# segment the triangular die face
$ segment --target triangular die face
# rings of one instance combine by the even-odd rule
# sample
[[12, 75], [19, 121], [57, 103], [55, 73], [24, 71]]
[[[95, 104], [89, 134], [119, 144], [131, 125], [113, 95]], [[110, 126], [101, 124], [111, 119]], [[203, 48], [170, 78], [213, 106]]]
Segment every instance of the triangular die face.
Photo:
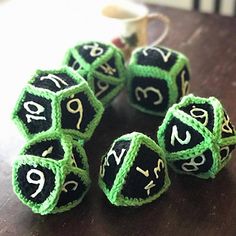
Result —
[[67, 63], [68, 66], [75, 70], [81, 69], [80, 68], [81, 66], [79, 62], [77, 62], [79, 61], [75, 59], [72, 54], [71, 54]]
[[60, 141], [55, 139], [56, 140], [50, 140], [40, 141], [31, 145], [25, 150], [24, 154], [38, 156], [38, 157], [54, 159], [55, 160], [60, 160], [64, 158], [64, 151]]
[[62, 110], [61, 121], [62, 129], [70, 129], [77, 130], [81, 132], [85, 132], [88, 125], [94, 118], [96, 114], [96, 113], [93, 107], [90, 103], [87, 96], [84, 92], [81, 92], [76, 94], [62, 100], [61, 105], [61, 112]]
[[115, 63], [117, 62], [115, 62], [115, 58], [113, 55], [113, 57], [103, 64], [99, 66], [96, 70], [101, 73], [107, 76], [109, 76], [113, 77], [118, 78], [120, 77], [118, 69]]
[[184, 173], [189, 174], [195, 174], [195, 175], [199, 174], [203, 174], [211, 170], [212, 167], [214, 162], [212, 153], [209, 149], [206, 151], [201, 155], [184, 160], [173, 161], [172, 164], [176, 169]]
[[137, 55], [137, 64], [147, 66], [152, 66], [157, 67], [161, 69], [166, 71], [170, 71], [171, 69], [175, 64], [177, 60], [177, 54], [165, 48], [157, 47], [146, 47], [138, 52]]
[[137, 76], [132, 79], [132, 81], [130, 95], [133, 102], [138, 105], [152, 111], [157, 112], [165, 112], [168, 107], [168, 102], [169, 93], [168, 86], [166, 81], [161, 79], [148, 77], [149, 78], [139, 77]]
[[72, 150], [72, 156], [73, 166], [77, 168], [84, 169], [85, 171], [86, 167], [84, 166], [83, 159], [83, 158], [81, 154], [77, 151], [76, 147], [73, 147]]
[[222, 162], [226, 161], [230, 156], [233, 150], [235, 149], [236, 145], [231, 145], [227, 146], [221, 147], [220, 152], [220, 157], [221, 159], [220, 158], [221, 162]]
[[36, 87], [37, 87], [49, 90], [53, 92], [57, 92], [68, 88], [72, 86], [79, 84], [67, 74], [62, 72], [54, 73], [50, 73], [46, 72], [44, 73], [42, 72], [41, 74], [37, 76], [32, 84], [33, 85]]
[[91, 64], [98, 58], [105, 54], [109, 47], [104, 44], [96, 42], [91, 42], [89, 43], [83, 44], [76, 47], [77, 50], [79, 54], [87, 63]]
[[22, 165], [18, 168], [17, 173], [17, 177], [18, 185], [22, 194], [26, 199], [38, 204], [40, 204], [46, 201], [55, 187], [55, 174], [49, 169], [45, 167], [39, 165], [35, 167], [35, 166], [27, 164], [26, 165]]
[[180, 109], [201, 123], [212, 132], [213, 132], [215, 120], [214, 114], [214, 110], [213, 106], [209, 104], [207, 102], [203, 104], [193, 103], [181, 108]]
[[167, 151], [171, 153], [187, 150], [193, 148], [204, 140], [203, 136], [196, 130], [189, 125], [187, 125], [183, 123], [178, 119], [174, 117], [168, 124], [166, 127], [165, 134], [165, 146]]
[[51, 114], [52, 112], [51, 101], [45, 98], [31, 94], [27, 92], [26, 92], [24, 96], [25, 96], [21, 106], [17, 114], [22, 122], [23, 122], [29, 131], [30, 134], [36, 134], [40, 132], [48, 130], [52, 125], [52, 121]]
[[188, 94], [189, 92], [189, 83], [190, 77], [189, 72], [187, 66], [183, 66], [185, 67], [181, 70], [177, 76], [176, 80], [177, 84], [178, 92], [178, 96], [177, 100], [178, 100], [182, 97]]
[[108, 83], [108, 82], [103, 81], [97, 78], [94, 78], [94, 91], [95, 95], [98, 99], [102, 99], [112, 91], [116, 86]]
[[104, 156], [100, 167], [100, 175], [103, 181], [108, 189], [111, 190], [117, 174], [118, 174], [120, 168], [129, 149], [130, 145], [130, 141], [117, 141], [114, 145], [112, 149], [110, 149], [108, 153]]
[[222, 138], [225, 138], [230, 137], [235, 135], [234, 127], [233, 126], [230, 121], [229, 117], [225, 111], [224, 114], [224, 118], [222, 124], [221, 134]]
[[73, 202], [81, 198], [83, 194], [86, 190], [86, 186], [81, 179], [80, 176], [75, 174], [71, 172], [71, 173], [67, 175], [61, 191], [59, 199], [57, 203], [56, 207], [61, 207]]
[[152, 196], [156, 194], [161, 190], [165, 183], [165, 176], [166, 178], [165, 169], [166, 167], [164, 162], [157, 153], [150, 149], [146, 145], [142, 144], [135, 159], [129, 172], [126, 177], [125, 183], [122, 189], [121, 194], [125, 197], [132, 198], [145, 199]]

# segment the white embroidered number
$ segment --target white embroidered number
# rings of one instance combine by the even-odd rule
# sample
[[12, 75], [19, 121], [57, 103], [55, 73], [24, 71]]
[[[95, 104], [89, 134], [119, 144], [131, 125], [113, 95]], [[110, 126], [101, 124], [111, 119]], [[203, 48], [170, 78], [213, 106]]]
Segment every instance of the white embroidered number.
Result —
[[64, 80], [57, 76], [53, 74], [50, 74], [46, 76], [42, 76], [40, 79], [41, 81], [45, 80], [49, 80], [53, 82], [57, 88], [61, 89], [61, 84], [66, 85], [64, 86], [68, 86], [68, 85]]
[[171, 57], [171, 52], [169, 51], [165, 54], [161, 49], [153, 47], [147, 47], [149, 48], [145, 48], [143, 51], [144, 56], [148, 56], [148, 52], [146, 51], [151, 50], [158, 52], [162, 57], [164, 62], [167, 63], [169, 59], [170, 55]]
[[107, 63], [105, 63], [99, 67], [104, 71], [104, 73], [111, 75], [115, 75], [114, 74], [116, 71], [116, 69], [112, 67]]
[[96, 57], [101, 55], [101, 53], [102, 55], [104, 51], [103, 48], [99, 47], [100, 46], [96, 43], [93, 43], [93, 45], [86, 45], [82, 47], [86, 50], [89, 50], [90, 48], [90, 56], [92, 57]]
[[226, 154], [223, 156], [221, 156], [221, 160], [222, 162], [227, 159], [230, 153], [230, 151], [229, 147], [226, 146], [226, 147], [221, 148], [220, 152], [222, 153], [222, 151], [226, 151]]
[[182, 91], [182, 96], [184, 96], [189, 93], [189, 83], [186, 79], [185, 81], [185, 76], [186, 72], [184, 69], [181, 73], [181, 77]]
[[144, 89], [140, 87], [137, 87], [135, 90], [135, 94], [137, 101], [140, 101], [141, 99], [139, 95], [139, 93], [142, 93], [144, 98], [147, 99], [148, 95], [148, 92], [152, 92], [156, 94], [158, 98], [155, 102], [153, 102], [154, 105], [158, 105], [162, 103], [163, 99], [163, 97], [159, 89], [157, 89], [153, 87], [148, 87]]
[[99, 80], [97, 83], [97, 87], [98, 85], [99, 90], [96, 94], [96, 97], [98, 97], [102, 94], [109, 88], [109, 84], [105, 82]]
[[181, 145], [188, 144], [191, 140], [191, 135], [188, 130], [187, 132], [186, 130], [186, 137], [183, 141], [180, 137], [179, 139], [178, 132], [178, 130], [176, 125], [175, 124], [172, 128], [171, 143], [172, 146], [175, 146], [175, 140], [177, 140]]
[[[206, 110], [199, 108], [195, 107], [197, 106], [192, 106], [192, 109], [190, 111], [191, 116], [195, 118], [205, 119], [204, 120], [203, 124], [205, 127], [208, 123], [209, 118], [208, 117], [208, 112]], [[202, 114], [199, 114], [200, 113]]]
[[[38, 187], [36, 191], [32, 194], [31, 195], [32, 198], [35, 198], [42, 190], [44, 186], [45, 182], [45, 178], [43, 172], [39, 171], [41, 170], [34, 169], [32, 169], [28, 171], [26, 177], [27, 181], [32, 184], [37, 185], [38, 185]], [[31, 176], [33, 174], [39, 176], [39, 179], [37, 180], [32, 179]]]
[[[27, 123], [31, 123], [32, 120], [45, 120], [47, 119], [43, 116], [39, 116], [39, 114], [43, 113], [45, 110], [45, 108], [41, 105], [33, 101], [27, 101], [29, 102], [25, 102], [23, 105], [26, 111], [30, 113], [31, 114], [26, 114], [27, 122]], [[34, 110], [32, 110], [32, 107], [34, 107]]]
[[197, 158], [201, 157], [201, 161], [199, 162], [195, 162], [196, 157], [190, 159], [190, 162], [186, 163], [183, 163], [181, 166], [182, 170], [184, 170], [186, 172], [190, 172], [199, 170], [199, 166], [203, 165], [205, 163], [206, 159], [205, 155], [202, 155]]
[[[71, 97], [72, 99], [69, 101], [68, 101], [66, 106], [68, 111], [73, 114], [79, 113], [80, 115], [80, 116], [76, 125], [76, 128], [79, 129], [80, 129], [80, 125], [82, 121], [83, 115], [83, 110], [82, 101], [81, 103], [80, 99], [76, 98], [75, 99], [73, 94]], [[75, 109], [71, 106], [73, 103], [77, 105], [76, 106], [77, 108]]]
[[63, 185], [62, 190], [63, 191], [67, 193], [68, 191], [67, 187], [66, 189], [67, 185], [73, 185], [72, 191], [75, 191], [77, 189], [78, 185], [79, 184], [75, 181], [71, 180], [72, 181], [68, 181]]
[[225, 114], [224, 118], [224, 122], [222, 126], [222, 131], [226, 133], [232, 133], [233, 135], [234, 132], [232, 128], [230, 126], [230, 121], [228, 115]]

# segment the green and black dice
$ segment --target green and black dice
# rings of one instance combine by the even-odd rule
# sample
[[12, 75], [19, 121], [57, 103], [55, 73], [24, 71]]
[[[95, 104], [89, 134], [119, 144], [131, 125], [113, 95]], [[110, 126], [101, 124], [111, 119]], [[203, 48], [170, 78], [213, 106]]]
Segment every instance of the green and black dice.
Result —
[[64, 60], [64, 64], [72, 68], [86, 79], [89, 85], [98, 99], [106, 106], [116, 97], [125, 85], [126, 75], [126, 71], [123, 54], [120, 50], [113, 45], [94, 41], [90, 41], [86, 42], [81, 42], [76, 46], [68, 50], [65, 56]]
[[108, 153], [103, 158], [100, 167], [100, 172], [99, 185], [111, 203], [118, 206], [139, 206], [151, 202], [159, 197], [164, 192], [168, 189], [170, 182], [167, 171], [166, 161], [165, 161], [163, 152], [155, 142], [148, 137], [140, 133], [134, 132], [133, 133], [124, 135], [114, 141]]
[[84, 79], [70, 68], [66, 67], [58, 70], [49, 70], [45, 71], [37, 70], [33, 77], [28, 83], [20, 96], [13, 112], [13, 119], [25, 137], [29, 139], [40, 133], [47, 132], [57, 131], [74, 136], [75, 137], [87, 140], [91, 137], [102, 116], [104, 109], [102, 104], [95, 96]]
[[53, 213], [57, 213], [66, 211], [74, 207], [80, 203], [89, 189], [90, 182], [87, 158], [86, 154], [80, 143], [72, 139], [71, 136], [66, 136], [54, 133], [53, 135], [40, 135], [25, 145], [20, 154], [18, 159], [16, 159], [13, 165], [13, 172], [12, 181], [14, 191], [20, 200], [29, 207], [31, 208], [34, 213], [38, 213], [43, 215]]
[[132, 53], [128, 69], [128, 89], [130, 102], [134, 107], [143, 112], [154, 115], [164, 116], [169, 107], [180, 100], [183, 96], [187, 94], [189, 90], [190, 70], [189, 61], [187, 57], [181, 53], [168, 48], [160, 47], [146, 47], [137, 49]]
[[159, 127], [158, 134], [158, 142], [166, 154], [167, 162], [176, 172], [195, 176], [206, 179], [209, 178], [214, 178], [217, 173], [224, 167], [231, 157], [231, 153], [235, 147], [236, 143], [236, 137], [235, 130], [229, 119], [229, 118], [220, 101], [213, 97], [207, 98], [196, 97], [192, 95], [188, 95], [182, 99], [180, 103], [173, 105], [168, 111], [161, 126]]

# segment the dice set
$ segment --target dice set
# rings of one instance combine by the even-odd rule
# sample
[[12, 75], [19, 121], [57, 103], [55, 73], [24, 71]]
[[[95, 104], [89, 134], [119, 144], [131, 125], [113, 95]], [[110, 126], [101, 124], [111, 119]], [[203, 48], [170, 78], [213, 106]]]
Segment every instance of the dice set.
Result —
[[119, 49], [112, 45], [94, 41], [80, 43], [66, 52], [62, 68], [57, 70], [38, 70], [27, 84], [20, 96], [13, 112], [13, 119], [19, 129], [28, 141], [23, 148], [13, 166], [12, 182], [15, 193], [22, 202], [31, 208], [34, 213], [47, 214], [64, 212], [78, 205], [82, 200], [89, 189], [90, 183], [88, 160], [83, 146], [84, 142], [90, 139], [101, 119], [104, 110], [120, 92], [124, 88], [127, 79], [128, 97], [131, 105], [142, 112], [153, 115], [164, 116], [164, 120], [157, 132], [157, 143], [142, 133], [135, 132], [121, 136], [115, 140], [106, 154], [102, 157], [99, 175], [99, 185], [111, 203], [117, 206], [139, 206], [154, 201], [167, 191], [170, 185], [170, 180], [168, 174], [168, 165], [177, 173], [190, 175], [204, 179], [213, 178], [229, 161], [236, 144], [236, 131], [221, 103], [215, 97], [203, 98], [189, 95], [190, 67], [188, 58], [182, 53], [161, 46], [140, 48], [133, 52], [129, 63], [126, 69], [123, 55]]

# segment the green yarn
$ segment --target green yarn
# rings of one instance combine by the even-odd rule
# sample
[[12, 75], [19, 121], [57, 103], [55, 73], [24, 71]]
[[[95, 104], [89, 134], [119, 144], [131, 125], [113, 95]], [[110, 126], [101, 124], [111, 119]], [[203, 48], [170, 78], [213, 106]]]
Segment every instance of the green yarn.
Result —
[[[96, 98], [85, 80], [78, 74], [68, 67], [65, 67], [58, 70], [51, 70], [45, 71], [39, 70], [35, 73], [22, 92], [15, 106], [13, 113], [12, 118], [24, 136], [29, 139], [41, 133], [61, 132], [65, 134], [68, 134], [81, 139], [88, 140], [92, 135], [96, 127], [100, 121], [104, 110], [103, 106], [100, 101]], [[73, 116], [74, 123], [77, 119], [79, 124], [83, 123], [83, 130], [75, 124], [74, 127], [67, 127], [71, 122], [67, 121], [69, 117], [62, 116], [62, 103], [68, 100], [65, 106], [64, 104], [68, 116], [74, 115]], [[91, 110], [94, 110], [94, 114], [91, 115], [90, 120], [84, 120], [84, 113], [87, 117]], [[83, 101], [75, 96], [83, 96], [84, 100]], [[67, 122], [64, 129], [62, 122]], [[70, 106], [71, 111], [68, 110], [68, 106]]]
[[[111, 44], [106, 44], [94, 41], [79, 42], [75, 47], [69, 49], [66, 54], [64, 59], [63, 64], [71, 67], [76, 70], [76, 72], [85, 78], [93, 92], [102, 103], [105, 106], [109, 105], [112, 101], [119, 93], [123, 88], [125, 84], [126, 78], [126, 70], [124, 62], [124, 58], [122, 53], [120, 49]], [[94, 51], [95, 55], [92, 57], [96, 59], [91, 62], [86, 61], [85, 55], [79, 51], [85, 48], [90, 54]], [[106, 68], [108, 68], [110, 72], [106, 73]], [[73, 63], [71, 62], [72, 58], [76, 61]], [[110, 60], [113, 60], [112, 65]], [[97, 51], [99, 55], [96, 55]], [[117, 74], [115, 77], [115, 72]], [[102, 52], [101, 55], [99, 52]]]
[[[57, 132], [54, 132], [50, 134], [40, 134], [25, 145], [21, 151], [18, 159], [16, 159], [13, 165], [12, 182], [14, 191], [20, 200], [26, 205], [31, 208], [34, 213], [38, 213], [42, 215], [67, 211], [80, 203], [89, 189], [90, 183], [88, 164], [86, 153], [78, 141], [73, 140], [71, 136], [64, 135]], [[78, 178], [83, 186], [83, 191], [78, 187], [80, 183], [75, 181], [66, 182], [66, 179], [71, 173]], [[70, 201], [58, 206], [58, 203], [62, 194], [68, 194]], [[80, 196], [71, 196], [70, 193], [77, 190]], [[64, 187], [67, 190], [63, 190]]]
[[[110, 150], [107, 154], [103, 157], [100, 169], [99, 185], [111, 203], [118, 206], [140, 206], [144, 204], [152, 202], [168, 189], [170, 182], [166, 166], [166, 163], [163, 152], [155, 142], [148, 137], [140, 133], [134, 132], [122, 136], [114, 141]], [[159, 187], [158, 191], [151, 189], [147, 190], [149, 181], [148, 176], [152, 174], [152, 168], [157, 166], [160, 161], [162, 165], [159, 170], [162, 176], [163, 181]], [[128, 148], [126, 148], [126, 154], [122, 156], [122, 153], [118, 154], [119, 150], [115, 146], [119, 143], [130, 143]], [[111, 156], [115, 157], [113, 152], [114, 150], [118, 158], [122, 163], [116, 173], [111, 173], [116, 171], [117, 166], [114, 165], [114, 161]], [[153, 157], [144, 155], [140, 157], [143, 153], [140, 153], [141, 148], [147, 148]], [[138, 162], [140, 167], [143, 163], [151, 168], [142, 171], [141, 168], [136, 166]], [[154, 185], [158, 185], [157, 179], [151, 180]], [[114, 181], [111, 187], [109, 182], [114, 176]], [[141, 194], [144, 197], [129, 197], [137, 195]], [[150, 166], [154, 159], [155, 164], [154, 166]], [[134, 167], [139, 168], [140, 172], [136, 171]], [[132, 189], [134, 185], [138, 185], [136, 189]], [[143, 186], [140, 185], [143, 180], [144, 182]], [[139, 182], [140, 175], [142, 180]], [[129, 194], [124, 194], [125, 191]], [[144, 173], [147, 176], [143, 176]], [[109, 152], [111, 153], [108, 157]]]
[[[160, 116], [164, 116], [169, 107], [178, 102], [181, 97], [188, 93], [187, 84], [189, 88], [188, 80], [191, 78], [184, 77], [184, 82], [181, 86], [177, 84], [177, 78], [182, 72], [188, 74], [190, 70], [189, 60], [185, 55], [169, 48], [159, 47], [152, 47], [138, 48], [132, 52], [131, 58], [128, 67], [128, 85], [127, 83], [129, 97], [129, 101], [132, 106], [141, 111], [148, 114]], [[161, 102], [154, 107], [153, 105], [155, 101], [153, 97], [160, 98], [160, 94], [157, 94], [153, 89], [160, 92], [163, 98], [162, 102]], [[175, 62], [169, 67], [171, 68], [164, 69], [166, 63], [168, 64], [168, 61], [175, 60]], [[140, 100], [137, 99], [137, 95], [135, 94], [139, 86], [143, 90], [139, 92]], [[162, 91], [161, 81], [167, 85], [167, 91]], [[147, 52], [147, 56], [143, 58], [144, 53], [145, 49], [148, 53], [153, 52], [149, 55]], [[165, 62], [166, 58], [163, 56], [167, 56], [170, 52], [169, 59]], [[155, 82], [151, 83], [149, 78], [153, 78]], [[163, 60], [162, 69], [159, 65]], [[145, 60], [149, 60], [150, 64], [146, 63]], [[168, 101], [164, 104], [165, 99]], [[180, 93], [179, 90], [184, 92]], [[136, 82], [133, 80], [136, 79]]]
[[[229, 120], [228, 116], [219, 100], [213, 97], [207, 98], [196, 97], [192, 95], [184, 96], [180, 103], [173, 105], [168, 111], [157, 133], [158, 139], [158, 143], [166, 154], [168, 164], [178, 173], [196, 176], [203, 179], [214, 178], [219, 171], [224, 167], [231, 158], [231, 154], [236, 144], [236, 139], [235, 130]], [[202, 137], [200, 141], [199, 137]], [[176, 149], [177, 146], [180, 149]]]

